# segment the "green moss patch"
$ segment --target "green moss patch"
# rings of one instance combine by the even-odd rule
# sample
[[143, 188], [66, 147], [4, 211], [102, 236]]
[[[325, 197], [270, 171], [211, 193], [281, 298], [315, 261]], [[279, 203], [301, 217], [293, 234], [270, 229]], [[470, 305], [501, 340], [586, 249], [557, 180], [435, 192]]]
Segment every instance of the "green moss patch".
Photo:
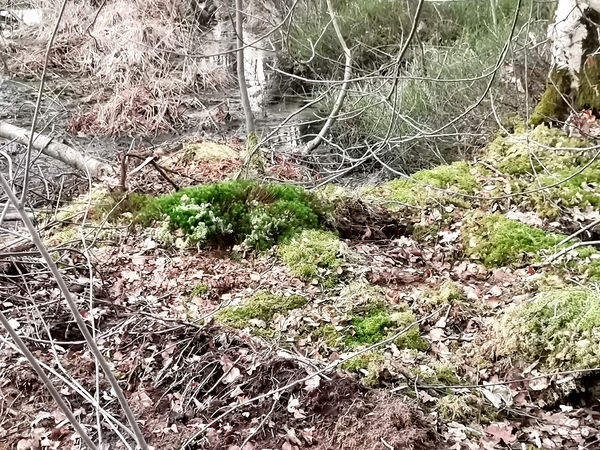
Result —
[[370, 193], [390, 200], [418, 206], [424, 206], [430, 201], [435, 199], [439, 202], [441, 198], [446, 203], [458, 203], [458, 206], [467, 206], [462, 198], [453, 198], [451, 194], [442, 193], [427, 186], [461, 193], [472, 194], [481, 188], [481, 184], [475, 178], [488, 172], [481, 167], [461, 161], [427, 170], [418, 171], [411, 177], [425, 184], [423, 184], [407, 179], [396, 179], [389, 182], [380, 189]]
[[334, 233], [320, 230], [305, 230], [278, 248], [278, 253], [283, 261], [287, 263], [295, 274], [302, 276], [308, 279], [319, 277], [331, 280], [336, 278], [337, 270], [344, 262], [343, 253], [343, 244]]
[[498, 325], [498, 342], [501, 353], [512, 356], [517, 355], [533, 360], [542, 359], [546, 367], [550, 369], [560, 368], [564, 370], [596, 367], [600, 365], [600, 293], [587, 290], [562, 290], [543, 293], [533, 301], [519, 306], [506, 313]]
[[[361, 317], [355, 317], [351, 323], [355, 334], [346, 336], [344, 339], [345, 344], [350, 348], [373, 344], [386, 339], [417, 320], [413, 313], [409, 311], [399, 312], [391, 314], [386, 310], [382, 309], [373, 309], [365, 314]], [[428, 348], [428, 344], [420, 335], [418, 326], [415, 326], [398, 338], [394, 343], [400, 348], [409, 348], [424, 351]]]
[[260, 250], [266, 249], [277, 243], [290, 238], [301, 230], [316, 228], [319, 224], [323, 212], [321, 203], [301, 188], [284, 185], [263, 185], [247, 180], [223, 182], [205, 186], [183, 189], [174, 194], [158, 198], [158, 207], [168, 218], [168, 225], [171, 232], [180, 228], [187, 238], [188, 243], [193, 245], [206, 243], [229, 244], [245, 243]]
[[535, 112], [530, 118], [531, 125], [538, 125], [544, 122], [549, 122], [566, 119], [569, 111], [565, 98], [569, 98], [571, 87], [571, 78], [567, 69], [553, 70], [547, 83], [547, 88], [535, 110]]
[[226, 308], [218, 312], [215, 316], [217, 320], [234, 328], [244, 328], [250, 326], [250, 320], [255, 319], [261, 320], [268, 324], [276, 313], [284, 313], [288, 311], [302, 307], [307, 303], [305, 298], [298, 296], [283, 297], [264, 292], [259, 292], [253, 297], [245, 302], [243, 306]]
[[456, 284], [449, 280], [448, 280], [436, 288], [428, 288], [423, 291], [421, 295], [426, 301], [428, 305], [434, 307], [446, 304], [455, 304], [465, 299], [463, 294]]
[[206, 284], [198, 284], [193, 288], [192, 293], [193, 296], [199, 296], [208, 293], [209, 288], [208, 287]]
[[479, 419], [483, 405], [482, 400], [474, 395], [470, 394], [464, 395], [456, 395], [452, 394], [440, 398], [437, 403], [436, 408], [441, 417], [448, 421], [455, 421], [464, 423]]
[[339, 347], [342, 342], [342, 335], [339, 333], [334, 325], [329, 323], [321, 325], [311, 333], [313, 341], [317, 340], [321, 340], [325, 342], [329, 348], [335, 348]]
[[556, 246], [565, 236], [546, 232], [540, 229], [536, 229], [507, 218], [500, 214], [485, 214], [481, 212], [477, 212], [466, 218], [462, 227], [463, 247], [466, 254], [470, 257], [480, 259], [487, 267], [499, 267], [505, 265], [523, 266], [532, 260], [533, 253]]

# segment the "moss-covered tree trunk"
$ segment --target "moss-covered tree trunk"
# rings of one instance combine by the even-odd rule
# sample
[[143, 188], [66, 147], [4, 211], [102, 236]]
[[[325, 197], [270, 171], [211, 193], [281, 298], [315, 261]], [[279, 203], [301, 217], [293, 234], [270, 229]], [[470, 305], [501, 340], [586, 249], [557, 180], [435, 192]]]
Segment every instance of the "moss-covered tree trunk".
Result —
[[554, 23], [548, 31], [553, 43], [551, 72], [548, 79], [546, 91], [529, 122], [535, 125], [545, 122], [565, 121], [571, 112], [583, 109], [591, 109], [597, 114], [600, 110], [600, 0], [558, 0]]

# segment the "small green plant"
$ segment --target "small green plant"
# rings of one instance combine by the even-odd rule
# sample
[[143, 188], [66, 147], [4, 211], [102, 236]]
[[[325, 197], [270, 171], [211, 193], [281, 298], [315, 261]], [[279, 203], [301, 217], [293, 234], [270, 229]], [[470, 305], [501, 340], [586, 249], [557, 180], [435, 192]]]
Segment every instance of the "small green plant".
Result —
[[322, 278], [331, 278], [335, 279], [337, 269], [344, 263], [343, 252], [343, 245], [337, 236], [333, 233], [320, 230], [304, 230], [290, 240], [279, 247], [278, 252], [283, 261], [289, 265], [293, 273], [309, 279], [322, 275]]
[[435, 364], [432, 368], [428, 368], [425, 370], [418, 368], [411, 369], [411, 371], [419, 380], [428, 384], [437, 385], [443, 384], [448, 385], [454, 385], [458, 384], [459, 380], [454, 370], [451, 366], [444, 364]]
[[[418, 325], [414, 325], [410, 329], [400, 336], [394, 341], [395, 345], [400, 348], [412, 349], [420, 351], [425, 351], [430, 347], [427, 341], [421, 337], [419, 327]], [[404, 329], [412, 324], [417, 320], [415, 315], [409, 310], [401, 312], [397, 312], [391, 315], [392, 318], [395, 322], [398, 330]]]
[[350, 348], [362, 345], [371, 344], [384, 340], [388, 335], [391, 330], [395, 329], [396, 323], [390, 316], [388, 312], [382, 309], [376, 309], [371, 311], [362, 318], [356, 318], [352, 320], [352, 325], [356, 334], [345, 337], [345, 342]]
[[198, 284], [193, 288], [192, 293], [193, 296], [200, 296], [205, 294], [208, 293], [209, 288], [208, 287], [206, 284]]
[[369, 352], [355, 357], [343, 363], [341, 367], [346, 370], [361, 373], [363, 376], [365, 369], [367, 373], [363, 380], [366, 385], [372, 387], [379, 385], [379, 376], [384, 358], [381, 354], [374, 352]]
[[228, 325], [234, 328], [244, 328], [250, 326], [250, 319], [258, 319], [263, 321], [268, 324], [276, 313], [283, 313], [293, 309], [300, 308], [306, 304], [306, 299], [299, 296], [282, 297], [265, 292], [259, 292], [253, 297], [245, 302], [243, 306], [226, 308], [218, 312], [215, 317], [219, 321]]
[[535, 360], [541, 358], [548, 369], [582, 369], [600, 366], [600, 293], [587, 290], [563, 290], [546, 292], [531, 302], [518, 306], [506, 313], [497, 327], [498, 341], [502, 355], [516, 355]]
[[328, 347], [333, 348], [339, 347], [342, 342], [341, 335], [333, 324], [323, 324], [313, 331], [312, 331], [311, 335], [313, 340], [322, 340], [326, 343]]
[[462, 227], [463, 247], [466, 254], [473, 258], [479, 258], [487, 267], [498, 267], [508, 264], [518, 266], [523, 265], [532, 259], [528, 253], [533, 253], [556, 246], [565, 237], [528, 226], [507, 218], [500, 214], [485, 214], [481, 212], [476, 212], [466, 219]]
[[436, 408], [442, 418], [448, 421], [467, 422], [477, 418], [482, 408], [482, 403], [480, 399], [471, 394], [464, 396], [451, 394], [439, 398]]
[[367, 352], [350, 359], [342, 364], [341, 367], [346, 370], [356, 372], [361, 369], [365, 369], [373, 362], [380, 362], [384, 360], [384, 356], [376, 352]]

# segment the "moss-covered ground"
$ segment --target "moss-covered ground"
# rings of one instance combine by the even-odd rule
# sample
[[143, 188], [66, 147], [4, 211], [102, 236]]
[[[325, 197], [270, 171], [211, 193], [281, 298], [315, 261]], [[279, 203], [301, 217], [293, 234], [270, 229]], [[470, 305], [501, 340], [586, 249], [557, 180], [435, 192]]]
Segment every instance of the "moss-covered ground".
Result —
[[[114, 286], [142, 283], [134, 288], [149, 306], [161, 295], [169, 295], [169, 309], [197, 326], [215, 325], [226, 335], [239, 335], [255, 343], [325, 364], [342, 359], [341, 369], [371, 388], [402, 390], [407, 397], [420, 397], [422, 407], [448, 422], [460, 422], [476, 428], [506, 418], [500, 394], [454, 387], [514, 377], [536, 376], [549, 371], [593, 368], [600, 365], [600, 298], [592, 283], [600, 279], [600, 252], [595, 245], [568, 247], [594, 238], [596, 229], [563, 243], [567, 236], [600, 216], [600, 167], [585, 141], [567, 136], [563, 131], [541, 125], [533, 128], [515, 121], [512, 134], [498, 134], [476, 162], [459, 162], [416, 172], [409, 177], [351, 191], [330, 185], [315, 193], [298, 187], [241, 180], [185, 188], [172, 195], [115, 195], [103, 190], [93, 195], [90, 209], [81, 198], [57, 214], [58, 224], [48, 234], [62, 263], [78, 261], [59, 249], [78, 240], [84, 214], [88, 224], [110, 227], [143, 237], [145, 249], [112, 274]], [[334, 216], [355, 210], [339, 207], [358, 198], [374, 210], [383, 210], [400, 223], [404, 234], [385, 240], [369, 238], [377, 227], [390, 225], [362, 218], [357, 239], [343, 239], [334, 224], [353, 218]], [[532, 398], [545, 402], [559, 394], [549, 388], [527, 391]], [[103, 264], [116, 264], [101, 254], [94, 257]], [[173, 271], [160, 278], [159, 267], [173, 267]], [[526, 193], [567, 179], [546, 191]]]

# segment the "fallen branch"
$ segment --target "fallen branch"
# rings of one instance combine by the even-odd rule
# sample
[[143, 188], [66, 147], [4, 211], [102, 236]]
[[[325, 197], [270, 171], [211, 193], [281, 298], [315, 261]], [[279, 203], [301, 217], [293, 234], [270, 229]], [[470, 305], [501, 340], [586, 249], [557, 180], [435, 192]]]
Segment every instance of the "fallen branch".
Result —
[[[32, 142], [33, 147], [46, 155], [58, 160], [83, 172], [88, 172], [93, 178], [97, 178], [111, 171], [112, 167], [106, 163], [90, 156], [87, 156], [65, 144], [54, 142], [51, 137], [36, 133]], [[11, 140], [23, 145], [28, 145], [30, 137], [30, 132], [26, 130], [3, 121], [0, 121], [0, 137]]]
[[562, 250], [561, 251], [550, 256], [539, 265], [539, 267], [549, 264], [572, 250], [580, 247], [589, 246], [593, 246], [600, 245], [600, 239], [595, 241], [589, 241], [579, 242], [572, 245]]

